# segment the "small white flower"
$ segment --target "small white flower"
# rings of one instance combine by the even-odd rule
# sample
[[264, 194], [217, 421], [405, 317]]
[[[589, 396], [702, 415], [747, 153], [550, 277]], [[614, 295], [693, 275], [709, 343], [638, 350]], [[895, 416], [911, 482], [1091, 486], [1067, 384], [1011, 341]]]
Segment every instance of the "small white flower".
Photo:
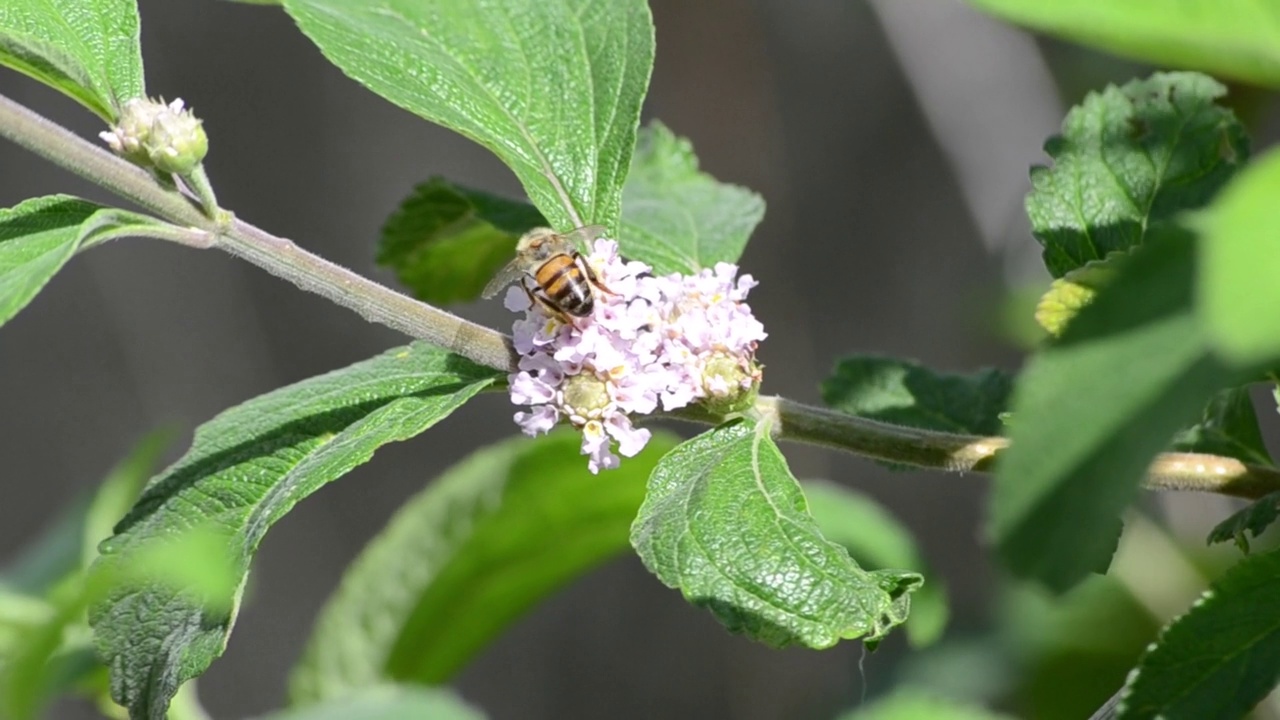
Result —
[[737, 278], [737, 266], [724, 262], [693, 275], [653, 276], [645, 263], [621, 260], [616, 242], [600, 238], [585, 260], [611, 293], [596, 292], [593, 313], [571, 325], [549, 316], [518, 287], [508, 289], [503, 306], [525, 315], [513, 324], [513, 344], [520, 356], [519, 371], [509, 376], [512, 403], [530, 406], [530, 411], [516, 413], [515, 420], [527, 435], [546, 433], [561, 419], [566, 419], [583, 433], [582, 451], [592, 472], [617, 467], [621, 460], [613, 452], [614, 442], [620, 455], [630, 458], [642, 450], [652, 435], [647, 429], [634, 427], [631, 416], [678, 409], [696, 402], [706, 402], [718, 411], [734, 407], [758, 384], [761, 375], [753, 357], [758, 344], [767, 335], [745, 302], [748, 291], [757, 284], [748, 274]]

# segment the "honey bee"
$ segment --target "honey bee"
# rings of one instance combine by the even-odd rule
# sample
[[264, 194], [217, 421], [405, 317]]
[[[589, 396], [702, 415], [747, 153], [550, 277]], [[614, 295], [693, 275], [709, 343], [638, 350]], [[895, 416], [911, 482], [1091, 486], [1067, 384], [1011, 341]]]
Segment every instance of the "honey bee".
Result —
[[[578, 249], [604, 235], [608, 229], [599, 225], [591, 225], [560, 234], [548, 228], [535, 228], [525, 233], [518, 241], [515, 258], [498, 272], [481, 293], [484, 298], [490, 298], [518, 279], [531, 301], [541, 306], [550, 314], [569, 324], [573, 324], [573, 319], [588, 316], [594, 308], [593, 286], [603, 292], [611, 293], [599, 280]], [[527, 279], [533, 279], [534, 287], [530, 287]]]

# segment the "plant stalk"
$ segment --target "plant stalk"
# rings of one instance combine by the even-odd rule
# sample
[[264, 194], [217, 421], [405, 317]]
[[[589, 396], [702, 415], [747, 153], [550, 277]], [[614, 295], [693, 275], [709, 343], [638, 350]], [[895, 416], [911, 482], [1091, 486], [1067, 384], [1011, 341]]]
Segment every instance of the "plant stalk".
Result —
[[159, 185], [151, 174], [0, 94], [0, 135], [60, 166], [177, 225], [205, 231], [214, 238], [212, 245], [246, 260], [310, 292], [316, 293], [352, 310], [372, 322], [382, 324], [438, 346], [486, 366], [505, 370], [513, 368], [515, 357], [507, 336], [392, 290], [243, 221], [208, 217], [200, 206], [176, 191]]
[[[950, 472], [991, 471], [999, 453], [1011, 445], [1008, 438], [951, 434], [891, 424], [806, 405], [775, 396], [762, 396], [757, 403], [757, 410], [773, 419], [775, 438], [836, 448], [876, 460], [927, 469], [939, 469]], [[1146, 489], [1206, 492], [1255, 500], [1280, 488], [1280, 471], [1227, 457], [1204, 454], [1167, 452], [1157, 455], [1149, 467], [1142, 484]]]
[[[203, 207], [174, 189], [160, 185], [154, 176], [0, 94], [0, 135], [174, 224], [192, 231], [167, 238], [205, 247], [202, 232], [212, 239], [207, 245], [217, 247], [376, 322], [448, 350], [487, 367], [513, 371], [516, 357], [508, 336], [392, 290], [239, 219], [207, 216]], [[960, 435], [892, 425], [773, 397], [760, 397], [756, 411], [773, 417], [776, 438], [830, 447], [877, 460], [948, 472], [989, 471], [998, 453], [1010, 444], [1007, 438]], [[1191, 490], [1252, 498], [1280, 489], [1280, 472], [1224, 457], [1182, 453], [1163, 453], [1152, 463], [1144, 483], [1148, 489]], [[676, 416], [696, 422], [713, 423], [718, 419], [689, 410]], [[211, 185], [201, 199], [213, 203]]]

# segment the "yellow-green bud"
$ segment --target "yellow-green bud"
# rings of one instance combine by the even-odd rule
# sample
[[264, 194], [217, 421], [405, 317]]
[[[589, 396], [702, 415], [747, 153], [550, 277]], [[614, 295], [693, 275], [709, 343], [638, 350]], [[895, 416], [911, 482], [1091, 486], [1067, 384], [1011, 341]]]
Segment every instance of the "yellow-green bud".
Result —
[[598, 378], [593, 373], [585, 371], [566, 379], [563, 388], [564, 405], [572, 412], [571, 419], [578, 423], [600, 417], [611, 401], [606, 383]]
[[709, 358], [703, 368], [702, 377], [702, 384], [706, 397], [700, 402], [708, 411], [720, 415], [727, 415], [742, 412], [754, 405], [762, 375], [762, 367], [753, 360], [742, 359], [722, 354], [717, 354]]

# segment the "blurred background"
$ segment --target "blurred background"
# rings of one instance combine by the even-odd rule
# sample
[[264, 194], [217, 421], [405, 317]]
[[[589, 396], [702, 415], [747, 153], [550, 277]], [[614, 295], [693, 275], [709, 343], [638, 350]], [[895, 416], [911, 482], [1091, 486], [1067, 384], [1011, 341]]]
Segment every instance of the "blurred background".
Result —
[[[942, 370], [1017, 369], [1031, 309], [1008, 298], [1048, 282], [1022, 210], [1029, 166], [1044, 161], [1040, 146], [1083, 92], [1149, 72], [1147, 68], [1032, 37], [947, 0], [651, 0], [657, 29], [657, 62], [645, 113], [691, 139], [706, 171], [763, 193], [769, 209], [741, 264], [761, 281], [751, 303], [771, 333], [760, 354], [768, 368], [766, 390], [812, 403], [836, 359], [849, 352], [903, 356]], [[829, 718], [905, 678], [1000, 705], [1028, 717], [1084, 717], [1116, 688], [1165, 612], [1177, 612], [1195, 595], [1194, 578], [1151, 599], [1122, 579], [1090, 584], [1060, 607], [1002, 581], [980, 539], [986, 477], [888, 471], [869, 462], [807, 447], [786, 447], [797, 477], [830, 479], [878, 497], [914, 530], [938, 578], [948, 584], [954, 616], [943, 643], [924, 652], [908, 651], [900, 635], [869, 656], [854, 642], [823, 652], [773, 651], [733, 635], [656, 581], [630, 556], [598, 569], [526, 616], [461, 675], [457, 688], [497, 720], [589, 718]], [[170, 457], [182, 451], [192, 429], [221, 410], [273, 388], [369, 357], [405, 339], [228, 256], [140, 240], [115, 243], [78, 258], [0, 334], [0, 565], [12, 557], [67, 503], [90, 488], [146, 431], [168, 425], [182, 434]], [[416, 183], [437, 174], [466, 185], [519, 196], [516, 178], [483, 148], [385, 103], [328, 64], [279, 9], [205, 0], [140, 0], [149, 92], [193, 105], [212, 138], [207, 166], [224, 207], [319, 254], [387, 282], [395, 280], [372, 261], [379, 226]], [[250, 594], [226, 654], [200, 681], [200, 696], [215, 718], [243, 718], [283, 704], [286, 675], [342, 569], [405, 499], [470, 450], [516, 432], [503, 398], [487, 395], [413, 442], [387, 446], [369, 463], [304, 502], [271, 531], [257, 556]], [[14, 146], [0, 143], [0, 207], [53, 191], [108, 196]], [[8, 71], [0, 72], [0, 91], [89, 136], [103, 129], [73, 102]], [[1194, 544], [1229, 508], [1218, 498], [1192, 496], [1149, 507]], [[1243, 88], [1233, 96], [1262, 146], [1277, 134], [1275, 104]], [[1160, 529], [1140, 523], [1134, 558], [1181, 552]], [[457, 309], [494, 328], [511, 322], [497, 302]], [[54, 718], [95, 717], [86, 706], [64, 702]], [[1073, 622], [1104, 636], [1082, 650]], [[1044, 701], [1055, 689], [1069, 700]]]

